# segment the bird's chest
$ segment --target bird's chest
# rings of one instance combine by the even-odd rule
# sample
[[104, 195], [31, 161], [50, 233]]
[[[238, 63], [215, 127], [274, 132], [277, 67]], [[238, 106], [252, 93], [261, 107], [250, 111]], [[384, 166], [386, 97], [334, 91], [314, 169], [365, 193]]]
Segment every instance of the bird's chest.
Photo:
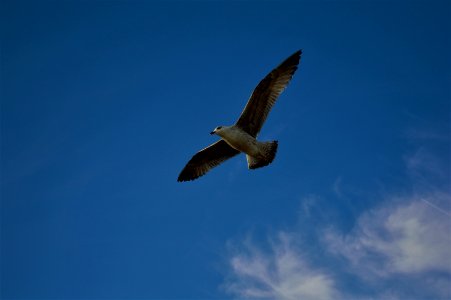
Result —
[[254, 154], [258, 151], [256, 139], [244, 132], [238, 131], [231, 131], [221, 137], [232, 147], [232, 148], [250, 155]]

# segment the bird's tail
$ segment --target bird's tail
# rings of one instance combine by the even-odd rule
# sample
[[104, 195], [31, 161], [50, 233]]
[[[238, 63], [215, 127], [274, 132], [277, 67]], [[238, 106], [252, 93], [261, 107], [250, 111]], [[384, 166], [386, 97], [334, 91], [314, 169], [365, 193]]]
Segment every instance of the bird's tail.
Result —
[[249, 169], [255, 169], [266, 166], [271, 163], [274, 159], [275, 158], [278, 146], [278, 142], [276, 141], [271, 141], [269, 142], [265, 142], [259, 143], [260, 153], [261, 154], [259, 157], [255, 157], [247, 155], [246, 154]]

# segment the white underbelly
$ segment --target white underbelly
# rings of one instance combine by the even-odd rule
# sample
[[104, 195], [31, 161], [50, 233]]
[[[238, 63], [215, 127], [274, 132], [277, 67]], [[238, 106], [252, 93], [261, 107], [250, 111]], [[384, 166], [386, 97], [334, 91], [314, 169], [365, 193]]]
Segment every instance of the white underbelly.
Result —
[[257, 156], [259, 152], [258, 143], [256, 139], [246, 133], [236, 132], [237, 133], [233, 132], [235, 133], [222, 138], [231, 146], [231, 147], [237, 150], [245, 153], [251, 156]]

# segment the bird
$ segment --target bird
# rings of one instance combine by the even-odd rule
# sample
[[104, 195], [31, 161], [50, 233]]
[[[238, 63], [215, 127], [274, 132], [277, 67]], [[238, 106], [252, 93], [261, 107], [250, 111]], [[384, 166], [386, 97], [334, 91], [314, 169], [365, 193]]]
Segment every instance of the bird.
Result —
[[194, 180], [204, 175], [210, 170], [225, 161], [241, 153], [245, 153], [249, 169], [257, 169], [268, 165], [274, 161], [278, 146], [278, 141], [269, 141], [261, 142], [256, 139], [271, 109], [280, 95], [288, 85], [298, 67], [303, 50], [298, 50], [275, 68], [261, 80], [252, 93], [244, 109], [235, 124], [228, 126], [218, 126], [209, 134], [219, 136], [221, 139], [196, 153], [188, 162], [179, 175], [177, 181], [182, 182]]

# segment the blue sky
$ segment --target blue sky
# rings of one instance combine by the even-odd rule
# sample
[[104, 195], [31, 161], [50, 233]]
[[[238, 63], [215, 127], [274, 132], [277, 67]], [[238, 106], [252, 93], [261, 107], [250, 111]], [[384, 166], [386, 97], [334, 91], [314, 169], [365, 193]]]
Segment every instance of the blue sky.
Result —
[[[257, 1], [1, 1], [1, 299], [447, 299], [451, 298], [451, 199], [450, 195], [451, 3], [446, 1]], [[301, 47], [303, 54], [299, 70], [273, 109], [259, 137], [264, 140], [279, 140], [277, 159], [268, 167], [249, 172], [244, 155], [235, 157], [196, 181], [178, 184], [177, 175], [194, 153], [218, 139], [208, 134], [215, 126], [234, 123], [255, 86], [272, 68]]]

